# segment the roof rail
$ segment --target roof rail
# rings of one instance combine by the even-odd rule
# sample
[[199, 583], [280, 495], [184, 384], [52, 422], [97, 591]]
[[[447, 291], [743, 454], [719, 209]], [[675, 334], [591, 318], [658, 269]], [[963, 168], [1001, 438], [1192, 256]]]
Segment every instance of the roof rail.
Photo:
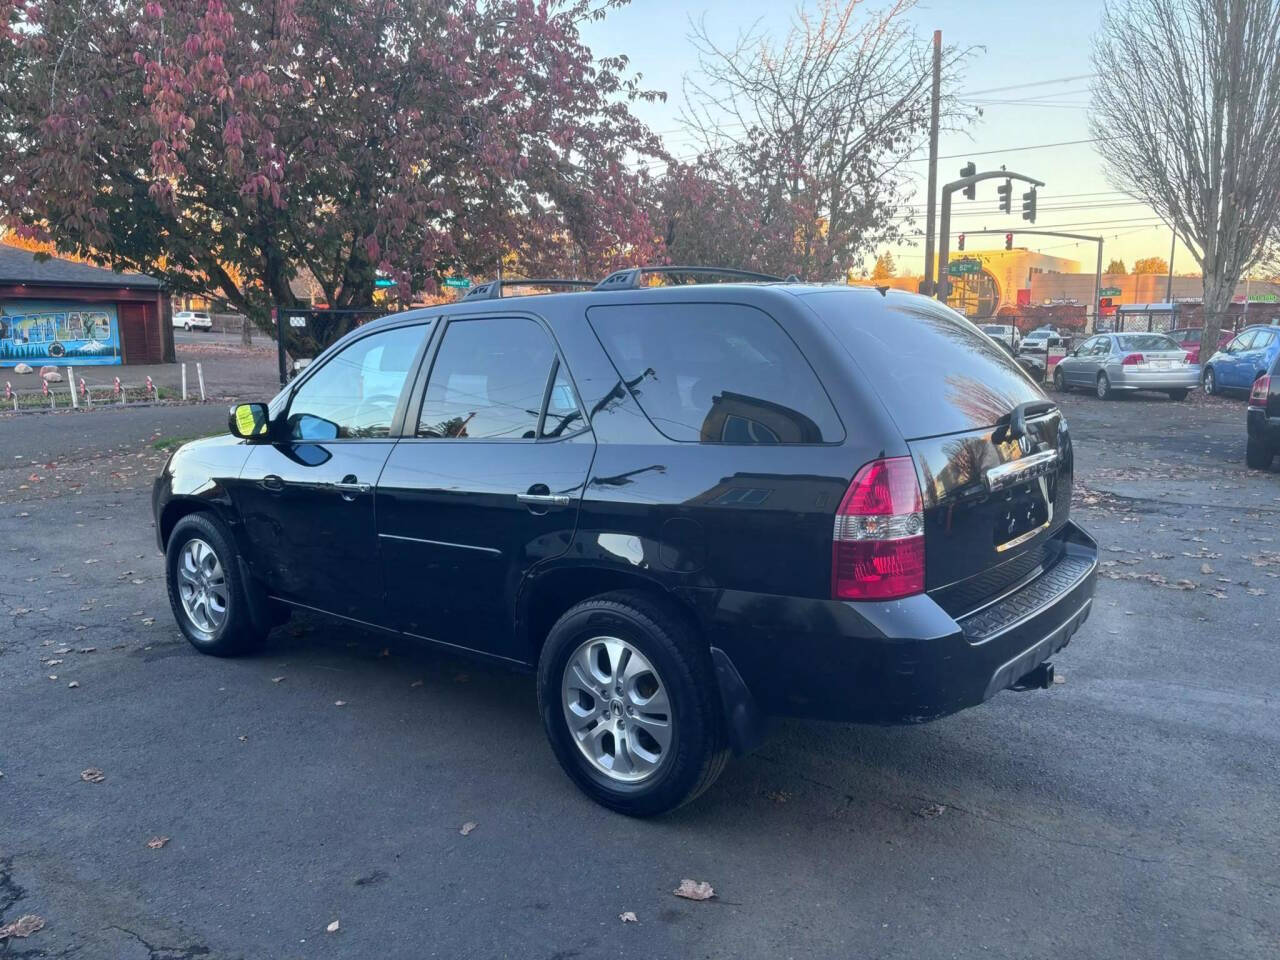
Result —
[[718, 276], [760, 282], [794, 282], [799, 279], [793, 275], [787, 278], [732, 268], [697, 266], [646, 266], [625, 269], [616, 271], [594, 286], [596, 290], [611, 290], [634, 289], [641, 287], [641, 277], [646, 274], [683, 274], [699, 276]]
[[493, 280], [473, 287], [462, 297], [464, 301], [502, 298], [504, 288], [533, 286], [587, 289], [596, 287], [596, 281], [556, 278], [533, 279], [515, 279]]

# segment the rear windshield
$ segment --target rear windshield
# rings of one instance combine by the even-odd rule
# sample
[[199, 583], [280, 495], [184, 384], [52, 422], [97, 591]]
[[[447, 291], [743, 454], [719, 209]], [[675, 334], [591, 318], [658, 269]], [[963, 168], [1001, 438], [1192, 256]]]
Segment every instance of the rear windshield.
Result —
[[1202, 335], [1202, 329], [1189, 329], [1191, 330], [1181, 331], [1178, 335], [1181, 341], [1185, 343], [1200, 343]]
[[1117, 337], [1122, 350], [1147, 350], [1158, 351], [1162, 350], [1177, 351], [1181, 349], [1180, 345], [1167, 336], [1155, 334], [1130, 334]]
[[1045, 396], [1009, 354], [956, 312], [924, 297], [893, 295], [873, 298], [856, 291], [826, 290], [806, 296], [805, 301], [824, 320], [877, 391], [906, 440], [989, 427], [1021, 403]]

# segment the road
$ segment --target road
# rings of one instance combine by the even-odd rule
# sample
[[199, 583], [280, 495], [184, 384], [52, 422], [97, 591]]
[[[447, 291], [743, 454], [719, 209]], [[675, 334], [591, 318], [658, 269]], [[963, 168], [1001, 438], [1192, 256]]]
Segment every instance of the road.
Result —
[[[1275, 614], [1280, 585], [1280, 474], [1244, 470], [1242, 401], [1131, 399], [1110, 403], [1062, 397], [1077, 451], [1077, 518], [1100, 540], [1105, 560], [1094, 616], [1055, 662], [1065, 682], [1046, 692], [1002, 694], [986, 705], [920, 728], [878, 728], [786, 722], [696, 803], [662, 820], [630, 821], [591, 805], [560, 772], [539, 728], [531, 679], [302, 616], [276, 632], [262, 656], [225, 661], [196, 655], [172, 625], [149, 515], [149, 480], [164, 458], [152, 437], [218, 429], [221, 412], [143, 411], [0, 421], [0, 772], [0, 924], [35, 913], [48, 923], [28, 940], [0, 941], [0, 956], [229, 960], [233, 958], [592, 958], [1275, 957], [1280, 948], [1280, 683]], [[671, 895], [684, 877], [712, 882], [718, 897], [702, 904]], [[101, 426], [71, 437], [45, 424], [92, 419]]]

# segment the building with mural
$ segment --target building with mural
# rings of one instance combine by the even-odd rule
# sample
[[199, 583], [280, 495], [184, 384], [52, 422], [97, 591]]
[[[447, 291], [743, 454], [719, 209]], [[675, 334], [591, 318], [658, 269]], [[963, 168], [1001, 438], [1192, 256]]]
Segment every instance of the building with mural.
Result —
[[1003, 307], [1029, 306], [1032, 302], [1032, 288], [1036, 275], [1047, 273], [1079, 273], [1081, 266], [1079, 261], [1016, 248], [1012, 250], [981, 250], [969, 252], [952, 252], [949, 257], [952, 264], [963, 262], [973, 265], [970, 272], [952, 275], [948, 305], [974, 320], [995, 317]]
[[0, 243], [0, 367], [55, 365], [77, 366], [161, 362], [174, 360], [170, 301], [160, 281], [142, 274], [117, 272], [59, 258], [38, 259], [34, 252]]

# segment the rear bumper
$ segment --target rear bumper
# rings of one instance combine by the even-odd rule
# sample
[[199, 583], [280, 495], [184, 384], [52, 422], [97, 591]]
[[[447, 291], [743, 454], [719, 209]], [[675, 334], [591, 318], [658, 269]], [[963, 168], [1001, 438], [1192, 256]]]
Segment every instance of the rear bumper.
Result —
[[981, 703], [1012, 684], [1065, 646], [1089, 615], [1096, 583], [1097, 547], [1092, 538], [1070, 522], [1057, 540], [1055, 562], [1029, 581], [972, 614], [955, 620], [926, 594], [886, 603], [853, 603], [720, 591], [697, 598], [699, 611], [714, 646], [732, 662], [759, 709], [768, 714], [878, 723], [916, 723], [935, 719]]
[[1107, 368], [1113, 390], [1152, 390], [1191, 389], [1199, 386], [1200, 376], [1200, 366], [1190, 364], [1182, 368], [1160, 371], [1134, 372], [1133, 368], [1120, 367], [1116, 370]]
[[1280, 418], [1274, 417], [1268, 417], [1265, 410], [1259, 407], [1249, 407], [1247, 414], [1247, 433], [1250, 438], [1269, 447], [1280, 448]]

